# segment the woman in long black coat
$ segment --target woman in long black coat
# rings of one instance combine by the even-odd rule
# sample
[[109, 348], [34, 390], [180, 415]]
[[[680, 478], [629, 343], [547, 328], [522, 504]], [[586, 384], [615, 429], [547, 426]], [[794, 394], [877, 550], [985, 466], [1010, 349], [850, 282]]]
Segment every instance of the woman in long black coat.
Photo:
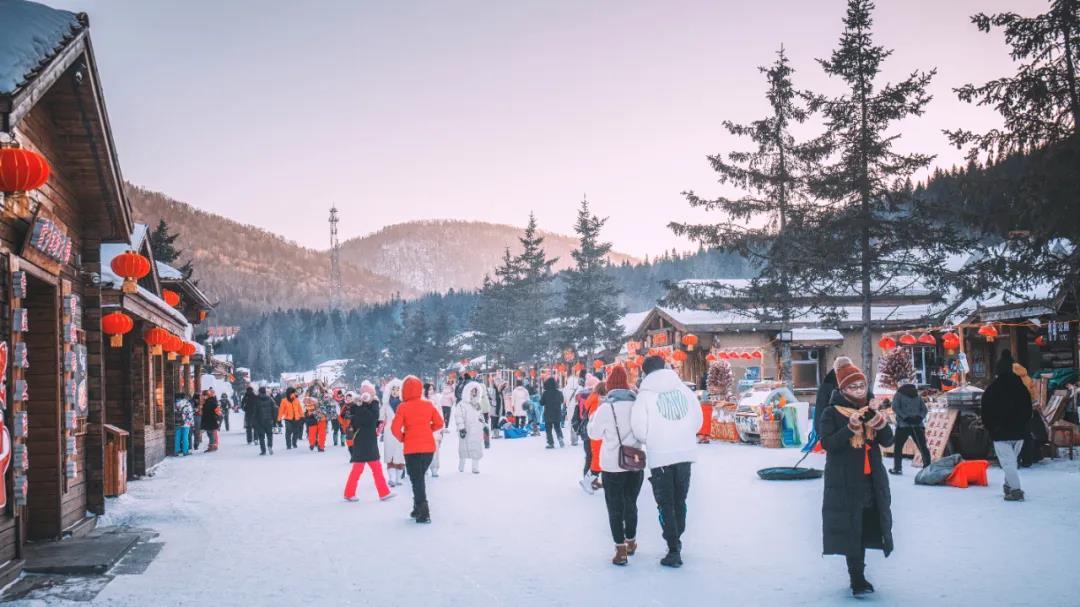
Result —
[[554, 378], [550, 377], [544, 381], [544, 388], [541, 398], [541, 405], [543, 409], [543, 418], [547, 441], [547, 448], [554, 448], [554, 441], [553, 432], [557, 435], [559, 446], [564, 447], [565, 445], [561, 426], [564, 416], [563, 410], [564, 398]]
[[873, 586], [865, 579], [865, 548], [881, 549], [887, 557], [893, 550], [891, 495], [888, 478], [879, 447], [893, 445], [894, 434], [883, 415], [868, 406], [870, 398], [865, 375], [845, 357], [839, 357], [836, 366], [838, 388], [833, 394], [829, 405], [819, 416], [819, 428], [822, 445], [827, 454], [824, 476], [823, 521], [823, 554], [846, 556], [852, 591], [856, 596], [874, 592]]
[[350, 449], [350, 460], [352, 464], [345, 488], [344, 497], [347, 501], [358, 501], [355, 496], [358, 482], [365, 467], [370, 468], [380, 500], [385, 500], [394, 496], [388, 486], [384, 475], [378, 446], [377, 429], [379, 422], [380, 401], [372, 395], [374, 390], [370, 392], [362, 391], [360, 402], [355, 402], [349, 409], [349, 431], [352, 442]]
[[221, 422], [221, 415], [219, 403], [216, 397], [212, 394], [203, 402], [201, 421], [201, 429], [207, 432], [209, 440], [209, 445], [205, 452], [212, 452], [218, 450], [218, 433]]

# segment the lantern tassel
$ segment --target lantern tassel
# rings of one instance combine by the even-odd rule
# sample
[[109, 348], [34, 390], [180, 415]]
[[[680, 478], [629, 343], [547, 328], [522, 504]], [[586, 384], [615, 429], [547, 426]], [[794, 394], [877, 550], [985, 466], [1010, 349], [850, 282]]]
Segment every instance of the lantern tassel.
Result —
[[114, 348], [118, 348], [123, 346], [123, 335], [119, 334], [110, 336], [110, 345]]
[[138, 286], [137, 281], [131, 278], [125, 278], [123, 282], [122, 288], [122, 292], [128, 294], [133, 294], [138, 292]]

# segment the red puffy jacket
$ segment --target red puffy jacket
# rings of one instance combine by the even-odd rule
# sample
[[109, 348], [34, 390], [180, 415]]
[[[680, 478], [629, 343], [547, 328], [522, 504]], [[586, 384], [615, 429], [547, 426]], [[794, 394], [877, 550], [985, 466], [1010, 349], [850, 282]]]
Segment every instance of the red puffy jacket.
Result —
[[437, 450], [433, 433], [443, 428], [444, 424], [441, 412], [429, 401], [422, 398], [422, 383], [416, 376], [407, 376], [402, 385], [402, 400], [391, 423], [391, 431], [396, 438], [404, 444], [404, 454], [433, 453]]

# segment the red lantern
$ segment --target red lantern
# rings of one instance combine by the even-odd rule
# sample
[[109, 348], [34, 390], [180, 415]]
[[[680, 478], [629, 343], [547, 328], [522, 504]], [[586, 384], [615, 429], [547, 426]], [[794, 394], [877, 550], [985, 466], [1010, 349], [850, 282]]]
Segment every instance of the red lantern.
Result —
[[167, 355], [168, 360], [175, 360], [179, 352], [183, 346], [184, 340], [178, 336], [170, 333], [167, 340], [161, 345], [162, 349]]
[[110, 343], [111, 347], [121, 347], [123, 344], [123, 336], [131, 331], [134, 327], [134, 323], [132, 319], [121, 311], [115, 311], [102, 317], [102, 330], [105, 334], [110, 336]]
[[632, 355], [636, 354], [641, 347], [642, 347], [640, 342], [634, 340], [630, 340], [632, 341], [627, 342], [626, 347], [628, 354]]
[[575, 357], [572, 349], [566, 349], [563, 354], [564, 361], [569, 362], [573, 361]]
[[1045, 337], [1041, 335], [1040, 335], [1035, 338], [1034, 342], [1036, 346], [1041, 347], [1045, 346]]
[[150, 262], [147, 258], [133, 251], [128, 251], [113, 258], [110, 265], [114, 273], [123, 279], [122, 293], [136, 293], [138, 289], [137, 281], [148, 275], [151, 269]]
[[652, 342], [654, 345], [661, 346], [667, 344], [668, 339], [666, 333], [660, 333], [653, 335]]
[[997, 328], [991, 323], [987, 323], [979, 327], [978, 334], [986, 338], [987, 342], [993, 342], [999, 335]]
[[917, 340], [919, 344], [930, 346], [937, 346], [937, 341], [934, 336], [930, 333], [923, 333]]
[[563, 363], [558, 363], [555, 367], [557, 372], [561, 374], [565, 374], [567, 370], [567, 366]]
[[910, 332], [906, 332], [905, 334], [901, 336], [899, 342], [901, 345], [910, 346], [916, 345], [918, 342], [917, 338]]
[[673, 353], [673, 359], [677, 362], [681, 363], [686, 361], [688, 357], [687, 353], [681, 350], [678, 350]]
[[199, 322], [204, 322], [208, 315], [208, 310], [202, 309], [201, 308], [198, 312], [198, 316]]
[[31, 150], [15, 147], [0, 148], [0, 191], [8, 194], [38, 189], [46, 183], [50, 175], [50, 167], [46, 159], [41, 155]]
[[180, 296], [177, 292], [167, 289], [162, 289], [162, 299], [169, 305], [174, 308], [179, 306], [181, 301]]
[[584, 370], [585, 366], [582, 362], [578, 362], [573, 365], [573, 371], [576, 375], [577, 374]]
[[753, 352], [752, 351], [751, 355], [753, 359], [761, 359], [763, 358], [763, 354], [761, 351], [757, 350]]
[[686, 347], [687, 351], [693, 351], [699, 340], [697, 336], [693, 334], [686, 334], [682, 339], [682, 344]]
[[957, 350], [960, 345], [960, 339], [957, 333], [949, 332], [942, 336], [942, 345], [946, 350], [951, 351]]
[[717, 361], [717, 355], [713, 353], [711, 353], [706, 356], [706, 361], [711, 364], [712, 363]]
[[516, 370], [514, 374], [514, 377], [518, 379], [522, 379], [524, 376], [524, 372], [520, 370]]
[[537, 372], [535, 368], [531, 369], [530, 368], [529, 374], [530, 378], [535, 379], [537, 376]]
[[593, 366], [594, 370], [598, 371], [604, 367], [604, 363], [602, 360], [598, 359], [593, 361]]
[[884, 336], [879, 340], [878, 344], [881, 349], [886, 351], [894, 349], [897, 345], [896, 340], [888, 336]]
[[184, 341], [178, 353], [182, 357], [181, 362], [183, 364], [189, 364], [190, 360], [190, 356], [194, 355], [198, 350], [193, 342]]
[[161, 355], [163, 347], [171, 335], [169, 332], [159, 327], [154, 327], [144, 332], [144, 340], [147, 345], [151, 346], [151, 354], [156, 355]]
[[750, 360], [754, 357], [748, 352], [742, 352], [742, 353], [738, 355], [740, 359], [746, 360]]

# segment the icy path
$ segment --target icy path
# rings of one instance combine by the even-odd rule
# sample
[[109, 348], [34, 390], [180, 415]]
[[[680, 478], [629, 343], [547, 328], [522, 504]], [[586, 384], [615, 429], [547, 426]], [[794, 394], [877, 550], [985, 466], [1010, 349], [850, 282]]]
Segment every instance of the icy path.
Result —
[[[447, 436], [440, 479], [428, 480], [433, 525], [416, 525], [409, 520], [410, 490], [400, 487], [398, 499], [377, 503], [370, 477], [361, 478], [360, 503], [347, 503], [340, 499], [348, 462], [344, 449], [286, 451], [280, 443], [274, 457], [262, 457], [235, 431], [222, 435], [222, 449], [215, 454], [168, 460], [154, 478], [130, 484], [128, 495], [109, 502], [107, 524], [125, 523], [156, 528], [167, 546], [143, 576], [118, 576], [97, 598], [98, 605], [266, 605], [343, 604], [393, 606], [536, 606], [850, 605], [843, 558], [820, 556], [821, 482], [769, 483], [756, 479], [756, 468], [794, 463], [798, 452], [721, 444], [705, 445], [694, 469], [683, 569], [670, 571], [657, 565], [663, 549], [648, 482], [641, 496], [640, 552], [625, 569], [610, 565], [611, 547], [602, 495], [586, 496], [575, 483], [581, 463], [580, 447], [547, 452], [539, 438], [495, 441], [482, 463], [481, 475], [456, 472], [456, 436]], [[897, 551], [887, 560], [871, 551], [867, 573], [879, 592], [865, 602], [880, 605], [1080, 605], [1075, 578], [1067, 572], [1080, 558], [1080, 462], [1061, 461], [1023, 472], [1027, 503], [1004, 503], [1000, 497], [1001, 470], [991, 470], [992, 488], [916, 488], [909, 473], [893, 485]], [[807, 461], [821, 467], [822, 455]]]

